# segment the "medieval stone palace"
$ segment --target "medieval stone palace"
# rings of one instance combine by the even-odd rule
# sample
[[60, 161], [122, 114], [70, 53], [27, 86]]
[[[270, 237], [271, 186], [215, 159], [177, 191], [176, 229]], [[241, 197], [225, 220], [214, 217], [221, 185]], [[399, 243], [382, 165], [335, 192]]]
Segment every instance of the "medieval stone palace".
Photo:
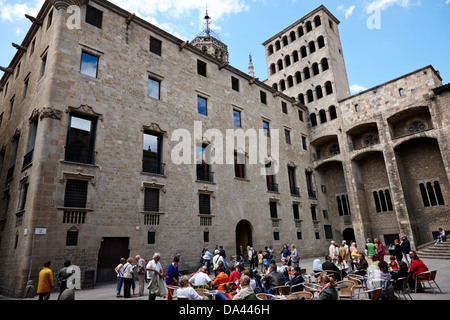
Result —
[[[320, 256], [326, 252], [330, 241], [355, 240], [362, 249], [367, 238], [378, 238], [386, 245], [406, 234], [414, 248], [431, 241], [438, 227], [449, 230], [450, 178], [449, 130], [450, 120], [450, 85], [444, 85], [438, 71], [428, 66], [354, 95], [350, 94], [337, 20], [323, 5], [262, 43], [266, 54], [268, 79], [262, 81], [254, 76], [252, 63], [245, 72], [228, 65], [228, 47], [207, 30], [194, 39], [186, 42], [105, 0], [46, 0], [36, 17], [28, 17], [33, 23], [21, 44], [13, 44], [18, 50], [8, 66], [2, 66], [3, 76], [0, 82], [0, 253], [7, 276], [0, 277], [0, 294], [22, 297], [29, 280], [36, 286], [38, 274], [45, 261], [51, 260], [53, 270], [59, 269], [67, 258], [80, 267], [82, 285], [115, 280], [114, 268], [122, 257], [140, 255], [146, 259], [160, 251], [162, 266], [168, 266], [176, 254], [180, 256], [180, 270], [193, 270], [198, 265], [202, 248], [223, 245], [229, 258], [236, 254], [237, 247], [249, 244], [259, 250], [270, 245], [277, 251], [286, 243], [294, 243], [303, 257]], [[252, 144], [251, 131], [262, 132], [267, 152], [256, 160], [248, 148], [231, 147], [231, 161], [208, 162], [210, 146], [216, 144], [218, 137], [206, 134], [213, 129], [224, 134], [229, 130], [247, 132], [246, 145]], [[174, 161], [174, 156], [193, 161]]]

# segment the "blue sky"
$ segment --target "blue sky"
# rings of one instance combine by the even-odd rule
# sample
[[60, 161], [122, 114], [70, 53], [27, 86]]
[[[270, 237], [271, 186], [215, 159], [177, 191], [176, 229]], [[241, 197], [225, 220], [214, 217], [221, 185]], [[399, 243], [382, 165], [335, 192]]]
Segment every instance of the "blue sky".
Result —
[[[222, 41], [228, 45], [231, 65], [245, 72], [248, 72], [248, 55], [252, 53], [256, 77], [263, 81], [267, 75], [263, 42], [322, 4], [328, 8], [341, 22], [339, 27], [349, 82], [353, 93], [359, 90], [372, 87], [431, 64], [440, 71], [444, 84], [450, 82], [450, 65], [449, 61], [450, 43], [450, 0], [260, 0], [109, 0], [184, 40], [191, 40], [202, 30], [204, 23], [203, 18], [206, 6], [212, 19], [214, 29]], [[31, 24], [30, 20], [24, 19], [24, 13], [36, 15], [44, 0], [0, 0], [0, 66], [8, 66], [15, 52], [10, 42], [21, 43]], [[377, 12], [380, 19], [370, 20]], [[376, 23], [369, 28], [368, 21]]]

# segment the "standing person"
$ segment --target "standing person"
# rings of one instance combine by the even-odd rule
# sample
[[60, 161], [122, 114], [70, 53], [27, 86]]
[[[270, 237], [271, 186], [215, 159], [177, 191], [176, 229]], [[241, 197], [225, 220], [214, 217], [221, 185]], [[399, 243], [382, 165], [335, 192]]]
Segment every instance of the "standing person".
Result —
[[[160, 254], [156, 252], [153, 256], [153, 260], [149, 261], [146, 266], [147, 273], [147, 277], [149, 280], [149, 285], [150, 285], [152, 281], [154, 276], [158, 276], [162, 278], [164, 274], [163, 269], [159, 261], [160, 259]], [[151, 287], [149, 290], [149, 300], [155, 300], [156, 298], [156, 293]]]
[[407, 264], [409, 268], [410, 264], [411, 263], [409, 254], [411, 250], [410, 241], [408, 240], [406, 235], [403, 235], [401, 238], [401, 242], [400, 244], [403, 257], [403, 259]]
[[283, 248], [280, 253], [281, 253], [281, 259], [286, 259], [287, 264], [290, 265], [291, 252], [287, 244], [285, 244], [284, 243]]
[[295, 268], [299, 266], [299, 259], [298, 252], [294, 244], [291, 244], [291, 258]]
[[243, 248], [242, 245], [240, 245], [238, 254], [239, 256], [239, 262], [243, 262], [245, 261], [244, 259], [244, 255], [245, 253]]
[[329, 248], [329, 252], [328, 256], [330, 257], [333, 263], [337, 260], [337, 258], [335, 246], [335, 241], [331, 241]]
[[253, 247], [251, 248], [252, 252], [252, 261], [253, 269], [257, 269], [258, 267], [258, 255], [256, 251]]
[[268, 249], [269, 259], [270, 262], [274, 257], [273, 254], [273, 248], [271, 244]]
[[71, 264], [72, 263], [68, 260], [67, 259], [64, 263], [64, 267], [60, 270], [58, 275], [57, 282], [59, 284], [60, 288], [60, 292], [58, 296], [57, 300], [60, 300], [61, 295], [63, 292], [67, 287], [67, 280], [71, 275], [75, 273], [75, 272], [76, 271], [71, 268], [69, 268]]
[[377, 238], [375, 238], [374, 241], [376, 245], [377, 253], [379, 256], [379, 261], [384, 261], [385, 250], [383, 245], [379, 239]]
[[50, 270], [51, 263], [50, 261], [46, 261], [43, 268], [39, 273], [39, 280], [38, 285], [37, 292], [39, 295], [39, 300], [49, 300], [51, 292], [54, 286], [53, 275], [51, 268]]
[[248, 252], [248, 258], [250, 267], [253, 271], [254, 267], [254, 259], [253, 257], [255, 253], [253, 249], [253, 248], [252, 246]]
[[226, 253], [223, 247], [224, 246], [219, 246], [219, 253], [220, 255], [223, 259], [224, 268], [224, 272], [227, 273], [228, 270], [226, 262]]
[[344, 240], [339, 248], [339, 255], [342, 259], [343, 261], [347, 261], [348, 259], [348, 245], [346, 249], [346, 241]]
[[123, 267], [126, 261], [125, 258], [121, 258], [120, 261], [120, 263], [116, 266], [115, 270], [117, 277], [116, 298], [117, 297], [122, 297], [120, 294], [121, 289], [123, 284]]
[[402, 261], [402, 257], [403, 257], [402, 253], [402, 249], [400, 245], [399, 239], [395, 239], [394, 242], [394, 247], [393, 254], [398, 262]]
[[264, 265], [263, 264], [263, 252], [261, 249], [258, 254], [258, 263], [260, 267], [260, 271], [263, 272]]
[[435, 244], [436, 246], [439, 242], [439, 240], [442, 244], [445, 237], [445, 235], [446, 235], [444, 230], [441, 228], [439, 228], [438, 231], [439, 231], [439, 235]]
[[218, 249], [213, 253], [215, 254], [212, 260], [213, 262], [213, 269], [216, 277], [218, 275], [218, 271], [219, 263], [222, 262], [223, 264], [223, 258], [219, 255], [220, 251]]
[[208, 248], [206, 248], [205, 253], [203, 257], [203, 258], [205, 261], [208, 274], [210, 274], [211, 261], [212, 255]]
[[[172, 263], [168, 268], [165, 281], [166, 285], [172, 285], [174, 286], [178, 285], [179, 273], [178, 271], [179, 257], [175, 256]], [[168, 293], [167, 300], [172, 300], [174, 289], [173, 289], [168, 288]]]
[[369, 260], [369, 264], [373, 263], [372, 262], [372, 258], [376, 253], [376, 247], [375, 245], [370, 238], [368, 238], [366, 243], [365, 248], [367, 251], [367, 256]]
[[137, 272], [137, 277], [139, 285], [139, 296], [143, 296], [144, 292], [145, 274], [146, 274], [145, 269], [146, 265], [145, 261], [140, 255], [136, 255], [135, 260], [136, 258], [137, 265], [136, 274]]
[[356, 261], [357, 262], [359, 255], [357, 247], [356, 242], [352, 242], [349, 251], [350, 249], [350, 252], [352, 259]]
[[126, 261], [126, 262], [123, 266], [123, 273], [122, 278], [123, 276], [124, 292], [124, 298], [130, 298], [131, 296], [131, 287], [132, 285], [134, 268], [132, 262], [133, 264], [133, 260], [130, 256]]

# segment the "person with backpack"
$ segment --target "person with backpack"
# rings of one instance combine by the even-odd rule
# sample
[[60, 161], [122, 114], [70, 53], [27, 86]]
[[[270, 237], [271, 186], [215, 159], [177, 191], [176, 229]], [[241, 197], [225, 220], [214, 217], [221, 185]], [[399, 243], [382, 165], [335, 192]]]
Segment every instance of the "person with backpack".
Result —
[[67, 259], [64, 263], [64, 268], [60, 269], [57, 280], [57, 284], [58, 284], [60, 288], [60, 292], [58, 296], [57, 300], [60, 300], [61, 295], [66, 288], [67, 288], [67, 279], [75, 273], [75, 272], [76, 271], [71, 268], [69, 268], [71, 264], [72, 263], [68, 260]]

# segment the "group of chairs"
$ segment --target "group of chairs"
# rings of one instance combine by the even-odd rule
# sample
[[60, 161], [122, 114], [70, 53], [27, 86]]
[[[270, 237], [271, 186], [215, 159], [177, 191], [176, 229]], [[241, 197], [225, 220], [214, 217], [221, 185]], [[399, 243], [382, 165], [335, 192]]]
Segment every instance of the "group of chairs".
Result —
[[[317, 282], [317, 278], [320, 273], [306, 274], [306, 269], [300, 270], [306, 281], [300, 284], [289, 286], [287, 285], [275, 287], [276, 294], [261, 293], [255, 294], [258, 300], [287, 300], [291, 299], [312, 300], [314, 292], [320, 292], [322, 288]], [[338, 289], [339, 299], [364, 300], [380, 300], [383, 288], [379, 287], [372, 289], [368, 289], [366, 285], [366, 281], [363, 276], [354, 274], [347, 274], [342, 281], [335, 282]], [[416, 293], [419, 282], [425, 287], [426, 283], [435, 295], [436, 293], [434, 286], [442, 293], [442, 291], [436, 281], [437, 270], [433, 270], [418, 274], [415, 281], [415, 285]], [[393, 291], [400, 300], [402, 296], [405, 300], [412, 299], [409, 288], [409, 276], [400, 278], [396, 281], [401, 281], [402, 286]], [[208, 296], [205, 289], [197, 288], [196, 291], [200, 296]], [[303, 286], [303, 291], [295, 291], [296, 286]], [[330, 276], [335, 277], [334, 271], [325, 271]], [[178, 300], [185, 300], [179, 297]]]

